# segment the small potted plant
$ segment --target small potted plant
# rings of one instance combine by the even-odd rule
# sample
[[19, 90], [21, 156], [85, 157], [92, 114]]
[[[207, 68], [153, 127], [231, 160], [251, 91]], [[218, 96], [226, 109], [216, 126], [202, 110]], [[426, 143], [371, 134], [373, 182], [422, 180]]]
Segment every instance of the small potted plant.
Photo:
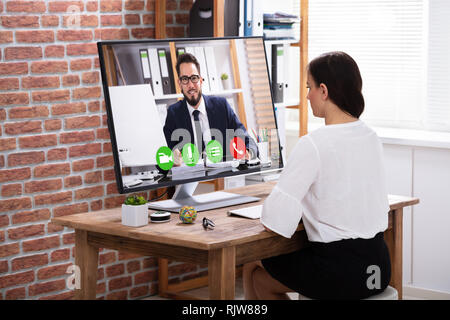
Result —
[[223, 85], [223, 89], [226, 90], [230, 89], [229, 78], [228, 74], [226, 73], [222, 73], [221, 76], [222, 83]]
[[147, 200], [144, 199], [144, 197], [135, 195], [127, 197], [125, 201], [122, 205], [122, 224], [127, 226], [136, 227], [144, 226], [148, 224], [148, 209]]

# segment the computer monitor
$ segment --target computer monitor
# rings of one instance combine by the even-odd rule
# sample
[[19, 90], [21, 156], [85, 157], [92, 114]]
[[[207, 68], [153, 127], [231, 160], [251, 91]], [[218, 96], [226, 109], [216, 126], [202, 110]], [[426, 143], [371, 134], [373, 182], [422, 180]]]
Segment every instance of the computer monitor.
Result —
[[[275, 109], [273, 102], [264, 42], [262, 37], [229, 37], [225, 38], [190, 38], [158, 40], [97, 42], [107, 115], [107, 119], [113, 153], [117, 186], [120, 193], [127, 193], [178, 185], [186, 186], [178, 189], [175, 199], [153, 204], [155, 208], [176, 212], [181, 205], [195, 205], [199, 211], [215, 207], [258, 200], [257, 198], [247, 197], [220, 192], [205, 198], [192, 198], [194, 182], [247, 174], [261, 173], [282, 169], [283, 161]], [[183, 62], [177, 67], [177, 59]]]

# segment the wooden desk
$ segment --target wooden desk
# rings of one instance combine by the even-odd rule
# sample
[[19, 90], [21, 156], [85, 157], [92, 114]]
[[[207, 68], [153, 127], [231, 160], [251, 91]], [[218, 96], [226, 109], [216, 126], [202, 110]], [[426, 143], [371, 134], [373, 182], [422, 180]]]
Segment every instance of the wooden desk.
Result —
[[[235, 299], [235, 266], [245, 263], [297, 250], [307, 245], [307, 238], [302, 224], [299, 225], [297, 231], [292, 238], [288, 239], [266, 231], [259, 220], [254, 220], [227, 216], [228, 207], [199, 213], [195, 224], [182, 224], [175, 213], [169, 223], [153, 224], [138, 228], [127, 227], [121, 224], [121, 207], [103, 211], [71, 215], [52, 219], [53, 223], [75, 229], [75, 238], [76, 252], [75, 263], [81, 269], [81, 289], [76, 292], [76, 299], [96, 299], [96, 290], [99, 248], [107, 248], [187, 262], [208, 265], [208, 277], [210, 299]], [[390, 196], [389, 228], [384, 234], [391, 254], [392, 270], [391, 285], [398, 290], [400, 299], [402, 295], [402, 215], [403, 207], [418, 203], [419, 199], [399, 196]], [[272, 182], [229, 190], [238, 193], [262, 198], [261, 204], [276, 183]], [[216, 224], [215, 230], [204, 231], [201, 221], [203, 217], [211, 218]], [[234, 207], [255, 206], [257, 202]]]

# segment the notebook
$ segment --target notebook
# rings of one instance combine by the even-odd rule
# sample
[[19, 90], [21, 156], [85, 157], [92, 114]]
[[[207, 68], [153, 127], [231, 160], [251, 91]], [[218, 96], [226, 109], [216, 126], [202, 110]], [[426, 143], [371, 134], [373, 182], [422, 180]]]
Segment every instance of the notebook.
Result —
[[252, 219], [259, 219], [261, 216], [262, 209], [263, 205], [256, 205], [258, 206], [245, 207], [247, 208], [234, 209], [227, 212], [228, 216], [232, 215], [236, 215]]

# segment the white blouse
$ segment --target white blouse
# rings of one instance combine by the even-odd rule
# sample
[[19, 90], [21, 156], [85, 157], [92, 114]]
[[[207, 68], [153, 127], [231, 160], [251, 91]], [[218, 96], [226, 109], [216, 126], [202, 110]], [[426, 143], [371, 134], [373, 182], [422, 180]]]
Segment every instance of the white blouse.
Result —
[[302, 218], [309, 241], [328, 242], [352, 238], [372, 238], [379, 232], [387, 230], [389, 206], [382, 155], [382, 145], [376, 133], [361, 121], [361, 120], [348, 123], [324, 126], [300, 138], [290, 156], [277, 184], [264, 203], [261, 220], [266, 227], [283, 236], [289, 238], [293, 235]]

